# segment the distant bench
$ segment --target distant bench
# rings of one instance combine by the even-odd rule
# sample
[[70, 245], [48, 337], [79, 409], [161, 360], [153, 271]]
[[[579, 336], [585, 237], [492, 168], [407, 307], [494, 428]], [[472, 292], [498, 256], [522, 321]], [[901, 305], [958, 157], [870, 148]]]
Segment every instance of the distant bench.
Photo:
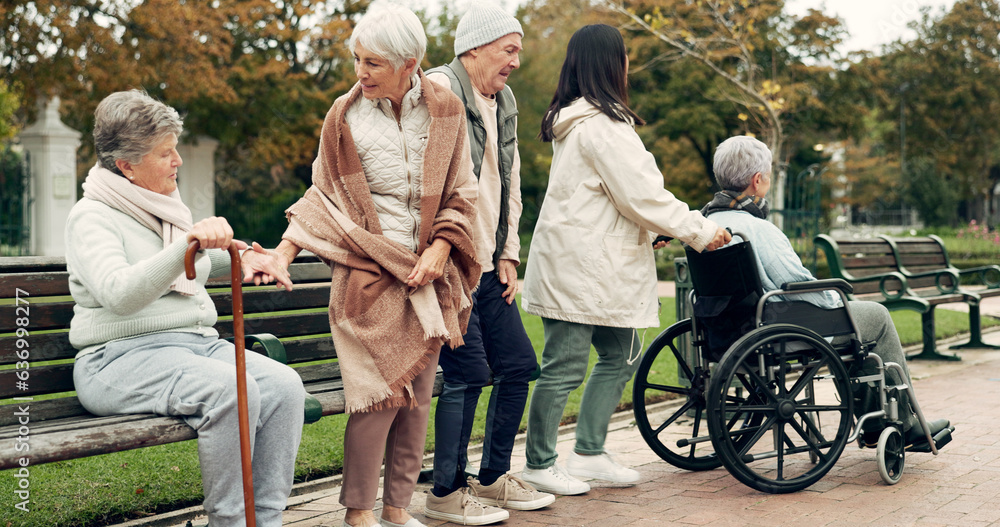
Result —
[[[984, 298], [1000, 295], [1000, 267], [993, 265], [961, 270], [952, 266], [943, 242], [937, 236], [898, 238], [883, 236], [863, 239], [841, 238], [836, 239], [821, 233], [813, 240], [825, 253], [832, 277], [846, 279], [854, 288], [854, 299], [878, 301], [891, 310], [912, 310], [920, 313], [922, 318], [923, 350], [912, 358], [948, 360], [959, 360], [958, 356], [939, 354], [936, 348], [934, 310], [937, 305], [963, 302], [969, 306], [970, 342], [953, 346], [952, 349], [971, 348], [998, 348], [984, 343], [981, 336], [980, 301]], [[963, 277], [972, 284], [960, 284]]]
[[[144, 414], [98, 417], [84, 410], [75, 396], [72, 373], [75, 350], [69, 343], [68, 332], [74, 304], [68, 290], [68, 278], [64, 258], [42, 257], [0, 258], [0, 470], [20, 468], [24, 462], [34, 465], [187, 440], [198, 436], [181, 418]], [[322, 416], [344, 413], [345, 406], [342, 381], [330, 332], [328, 309], [330, 289], [330, 269], [315, 257], [298, 257], [289, 269], [295, 288], [290, 292], [270, 287], [244, 287], [243, 299], [246, 346], [296, 368], [308, 392], [305, 422], [314, 422]], [[208, 288], [221, 319], [215, 326], [223, 338], [233, 337], [232, 300], [228, 277], [210, 280]], [[444, 381], [439, 369], [433, 395], [440, 394]]]

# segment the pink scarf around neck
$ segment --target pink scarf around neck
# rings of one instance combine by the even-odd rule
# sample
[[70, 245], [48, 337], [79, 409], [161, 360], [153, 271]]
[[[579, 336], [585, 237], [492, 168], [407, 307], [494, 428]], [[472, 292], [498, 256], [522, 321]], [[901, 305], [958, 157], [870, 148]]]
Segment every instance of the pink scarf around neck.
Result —
[[[103, 203], [130, 216], [140, 223], [162, 237], [164, 248], [180, 239], [184, 239], [193, 226], [192, 212], [181, 200], [179, 192], [176, 190], [168, 196], [151, 191], [134, 184], [124, 177], [95, 165], [89, 172], [83, 184], [84, 197]], [[186, 295], [194, 295], [197, 291], [197, 283], [187, 279], [182, 272], [172, 283], [170, 289]]]

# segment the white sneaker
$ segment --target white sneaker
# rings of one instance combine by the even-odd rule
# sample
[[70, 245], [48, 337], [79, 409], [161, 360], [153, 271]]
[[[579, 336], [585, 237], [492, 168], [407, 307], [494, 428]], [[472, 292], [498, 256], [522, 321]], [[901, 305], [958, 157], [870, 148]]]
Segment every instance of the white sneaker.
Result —
[[624, 466], [619, 463], [607, 452], [597, 455], [583, 456], [572, 451], [567, 462], [567, 469], [570, 475], [580, 478], [592, 478], [619, 484], [633, 484], [639, 481], [641, 476], [638, 471]]
[[540, 491], [562, 495], [576, 495], [585, 493], [590, 490], [590, 485], [571, 476], [564, 470], [555, 463], [551, 466], [543, 469], [536, 469], [524, 468], [521, 477], [522, 480], [530, 484]]

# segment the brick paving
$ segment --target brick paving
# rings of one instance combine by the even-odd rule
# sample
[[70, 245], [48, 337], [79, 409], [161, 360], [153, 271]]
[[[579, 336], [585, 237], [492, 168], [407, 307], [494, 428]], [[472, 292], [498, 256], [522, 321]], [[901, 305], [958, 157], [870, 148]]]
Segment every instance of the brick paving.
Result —
[[[820, 526], [886, 525], [955, 526], [1000, 525], [1000, 426], [1000, 350], [961, 350], [961, 362], [913, 361], [909, 363], [919, 403], [928, 419], [948, 417], [957, 428], [953, 440], [937, 455], [908, 452], [902, 477], [898, 484], [888, 487], [878, 475], [875, 449], [860, 449], [850, 443], [832, 470], [812, 487], [796, 493], [780, 495], [761, 493], [741, 484], [723, 468], [701, 472], [688, 472], [674, 467], [659, 459], [642, 439], [628, 412], [616, 416], [606, 447], [642, 473], [642, 480], [633, 487], [600, 486], [591, 481], [593, 489], [585, 495], [558, 497], [553, 505], [538, 511], [513, 511], [503, 526], [739, 526], [813, 525]], [[298, 487], [283, 518], [285, 525], [296, 527], [341, 527], [344, 511], [338, 502], [338, 481], [336, 477]], [[119, 526], [183, 525], [198, 513], [197, 508]], [[432, 527], [452, 524], [426, 518], [421, 514], [428, 485], [421, 484], [409, 509], [415, 517]], [[557, 449], [563, 459], [573, 447], [573, 426], [563, 427]], [[523, 437], [512, 457], [513, 471], [520, 471], [524, 464]], [[1000, 345], [1000, 331], [986, 334], [985, 341]], [[479, 456], [470, 451], [470, 461], [474, 466]], [[204, 524], [204, 517], [196, 517], [194, 525]], [[1000, 305], [990, 305], [988, 309], [1000, 311]], [[940, 342], [941, 351], [951, 342]]]
[[[740, 484], [724, 468], [703, 472], [689, 472], [677, 469], [659, 459], [643, 442], [629, 415], [620, 416], [608, 438], [607, 447], [644, 475], [635, 487], [596, 486], [586, 495], [559, 497], [554, 504], [540, 511], [513, 511], [505, 526], [660, 526], [664, 525], [731, 526], [814, 525], [818, 526], [891, 525], [944, 525], [967, 526], [1000, 524], [1000, 442], [997, 435], [1000, 404], [1000, 351], [963, 351], [961, 363], [910, 362], [919, 401], [927, 418], [948, 417], [957, 428], [954, 438], [938, 455], [908, 453], [901, 481], [892, 487], [884, 484], [878, 474], [874, 449], [860, 449], [850, 444], [833, 469], [820, 482], [801, 492], [782, 495], [765, 494]], [[291, 507], [285, 516], [286, 525], [297, 527], [342, 526], [343, 510], [337, 502], [339, 488], [332, 488], [296, 498], [310, 501]], [[421, 516], [427, 486], [421, 485], [409, 510], [429, 526], [451, 525]], [[572, 449], [574, 436], [571, 428], [561, 435], [558, 450], [564, 458]], [[513, 462], [516, 471], [524, 467], [523, 445], [515, 451]], [[987, 336], [992, 343], [1000, 343], [1000, 332]]]

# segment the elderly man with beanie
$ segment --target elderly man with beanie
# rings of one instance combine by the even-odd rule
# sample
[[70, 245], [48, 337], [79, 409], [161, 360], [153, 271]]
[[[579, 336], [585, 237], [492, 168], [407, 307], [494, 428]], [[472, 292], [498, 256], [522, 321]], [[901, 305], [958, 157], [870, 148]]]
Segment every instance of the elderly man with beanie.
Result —
[[[433, 487], [426, 501], [425, 516], [466, 525], [484, 525], [508, 519], [509, 513], [500, 507], [518, 510], [534, 510], [553, 503], [554, 496], [537, 490], [509, 473], [512, 449], [527, 400], [529, 382], [537, 367], [536, 356], [522, 324], [515, 299], [518, 288], [516, 267], [519, 263], [518, 221], [522, 210], [517, 142], [517, 110], [513, 93], [506, 83], [511, 72], [518, 67], [523, 33], [519, 22], [497, 6], [477, 4], [460, 19], [455, 36], [455, 59], [449, 64], [429, 71], [427, 78], [449, 88], [465, 102], [473, 167], [479, 186], [476, 223], [477, 256], [483, 272], [473, 299], [473, 309], [464, 345], [456, 349], [443, 349], [440, 358], [445, 384], [437, 403]], [[466, 479], [467, 449], [482, 387], [493, 383], [486, 418], [485, 439], [478, 477]]]

